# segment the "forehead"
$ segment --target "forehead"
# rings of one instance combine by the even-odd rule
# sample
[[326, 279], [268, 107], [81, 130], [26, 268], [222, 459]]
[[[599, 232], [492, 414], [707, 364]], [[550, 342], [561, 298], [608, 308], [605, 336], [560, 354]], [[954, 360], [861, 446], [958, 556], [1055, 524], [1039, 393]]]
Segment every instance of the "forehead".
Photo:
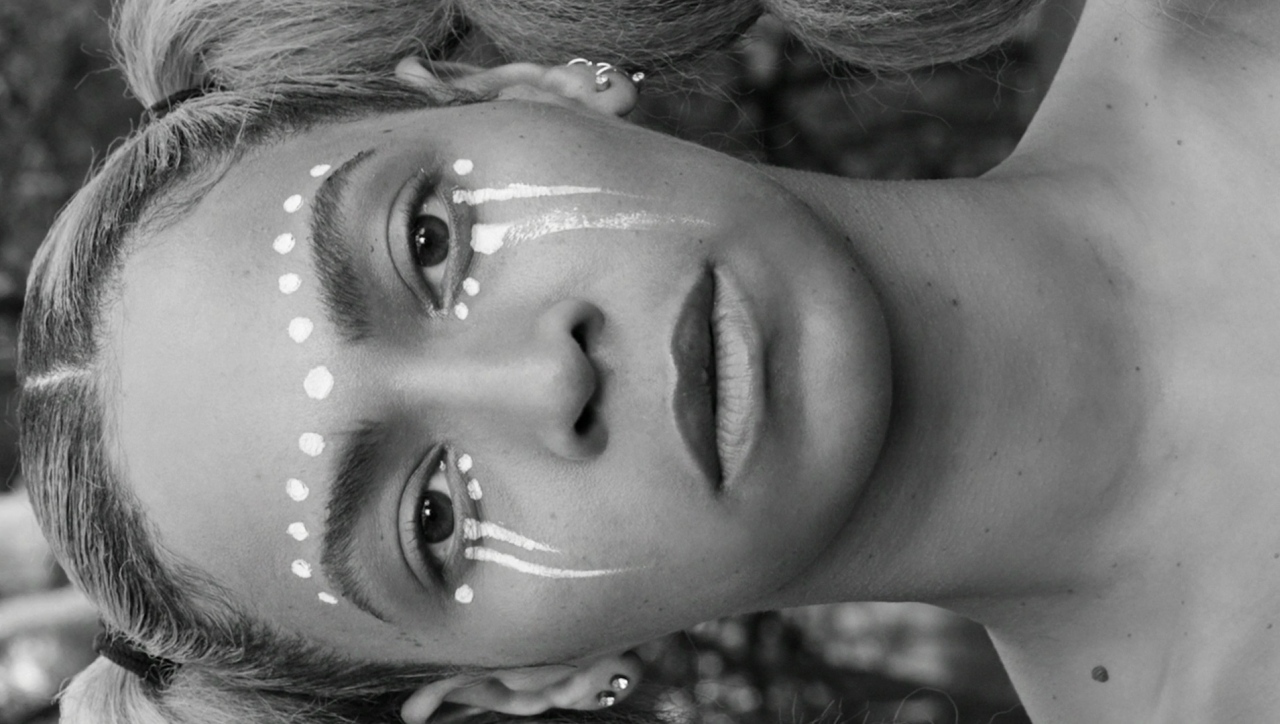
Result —
[[324, 521], [324, 485], [331, 471], [334, 445], [357, 401], [333, 328], [327, 323], [312, 263], [309, 233], [313, 195], [328, 176], [354, 153], [361, 135], [349, 127], [336, 127], [254, 152], [230, 168], [184, 218], [137, 242], [122, 271], [121, 293], [107, 313], [106, 361], [112, 377], [110, 448], [128, 483], [140, 498], [166, 549], [195, 564], [259, 608], [334, 608], [319, 570], [318, 534]]

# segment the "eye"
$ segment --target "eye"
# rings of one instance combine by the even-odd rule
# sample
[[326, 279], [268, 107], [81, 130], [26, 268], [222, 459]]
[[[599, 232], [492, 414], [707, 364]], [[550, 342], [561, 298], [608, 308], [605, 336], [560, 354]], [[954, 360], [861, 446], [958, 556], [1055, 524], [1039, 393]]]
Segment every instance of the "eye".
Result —
[[[437, 469], [433, 474], [419, 501], [416, 512], [417, 535], [421, 545], [425, 547], [439, 545], [452, 538], [456, 525], [456, 517], [447, 479], [444, 471]], [[431, 552], [424, 550], [424, 555]]]
[[453, 232], [448, 208], [436, 193], [432, 193], [409, 221], [408, 235], [411, 257], [438, 302], [443, 296], [443, 285], [453, 244]]
[[460, 502], [456, 494], [459, 484], [445, 466], [448, 454], [438, 448], [423, 459], [418, 467], [406, 480], [397, 508], [397, 521], [401, 554], [408, 571], [426, 589], [439, 589], [448, 585], [460, 572], [463, 548], [462, 521], [478, 513], [464, 496]]

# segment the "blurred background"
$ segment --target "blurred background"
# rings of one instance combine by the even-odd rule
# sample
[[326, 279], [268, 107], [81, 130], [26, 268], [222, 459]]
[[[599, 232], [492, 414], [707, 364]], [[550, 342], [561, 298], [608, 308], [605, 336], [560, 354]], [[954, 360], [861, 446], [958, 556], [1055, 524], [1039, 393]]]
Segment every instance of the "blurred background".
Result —
[[[139, 122], [143, 113], [110, 66], [106, 25], [110, 0], [0, 0], [0, 397], [5, 415], [0, 438], [0, 724], [43, 724], [57, 720], [51, 699], [63, 681], [89, 662], [96, 618], [52, 561], [26, 504], [16, 457], [14, 351], [24, 283], [32, 256], [57, 211], [116, 140]], [[1013, 150], [1044, 94], [1070, 33], [1073, 0], [1046, 4], [1015, 37], [991, 52], [959, 65], [936, 66], [901, 77], [880, 76], [817, 59], [766, 17], [735, 52], [712, 63], [696, 88], [669, 92], [647, 91], [635, 121], [749, 160], [852, 177], [894, 179], [979, 176]], [[857, 603], [767, 613], [709, 623], [644, 648], [650, 679], [673, 685], [669, 706], [698, 712], [707, 724], [806, 724], [817, 721], [846, 721], [861, 724], [1025, 724], [1029, 722], [982, 628], [928, 605]]]

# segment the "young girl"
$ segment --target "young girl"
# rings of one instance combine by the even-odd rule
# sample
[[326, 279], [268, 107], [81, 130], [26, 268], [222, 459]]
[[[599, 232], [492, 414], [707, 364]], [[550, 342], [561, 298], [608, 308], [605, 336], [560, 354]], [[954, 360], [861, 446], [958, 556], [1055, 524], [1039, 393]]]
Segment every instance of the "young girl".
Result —
[[98, 604], [111, 634], [63, 701], [68, 721], [424, 721], [454, 704], [517, 715], [640, 707], [634, 644], [721, 615], [836, 600], [920, 600], [946, 606], [986, 624], [1036, 722], [1266, 721], [1279, 661], [1273, 612], [1280, 595], [1280, 496], [1274, 492], [1280, 336], [1275, 327], [1280, 143], [1269, 130], [1280, 107], [1280, 8], [1262, 4], [1092, 0], [1043, 109], [1011, 159], [979, 180], [907, 183], [860, 182], [751, 166], [622, 123], [636, 95], [627, 73], [591, 64], [464, 69], [402, 62], [398, 82], [342, 73], [240, 83], [211, 72], [205, 94], [177, 100], [115, 152], [59, 218], [31, 276], [23, 334], [23, 453], [34, 505], [67, 570]]

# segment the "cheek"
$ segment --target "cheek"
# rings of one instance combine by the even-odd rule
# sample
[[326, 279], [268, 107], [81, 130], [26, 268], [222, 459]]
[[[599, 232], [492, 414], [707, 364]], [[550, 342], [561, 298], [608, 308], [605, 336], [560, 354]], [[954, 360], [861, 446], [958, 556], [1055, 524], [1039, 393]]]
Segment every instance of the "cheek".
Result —
[[476, 601], [470, 610], [479, 611], [483, 599], [485, 608], [469, 624], [468, 640], [476, 643], [478, 651], [487, 652], [488, 663], [508, 665], [570, 659], [584, 655], [636, 645], [713, 617], [691, 609], [683, 593], [686, 586], [649, 572], [618, 575], [606, 581], [521, 582], [504, 580], [487, 592], [484, 585], [477, 585]]

